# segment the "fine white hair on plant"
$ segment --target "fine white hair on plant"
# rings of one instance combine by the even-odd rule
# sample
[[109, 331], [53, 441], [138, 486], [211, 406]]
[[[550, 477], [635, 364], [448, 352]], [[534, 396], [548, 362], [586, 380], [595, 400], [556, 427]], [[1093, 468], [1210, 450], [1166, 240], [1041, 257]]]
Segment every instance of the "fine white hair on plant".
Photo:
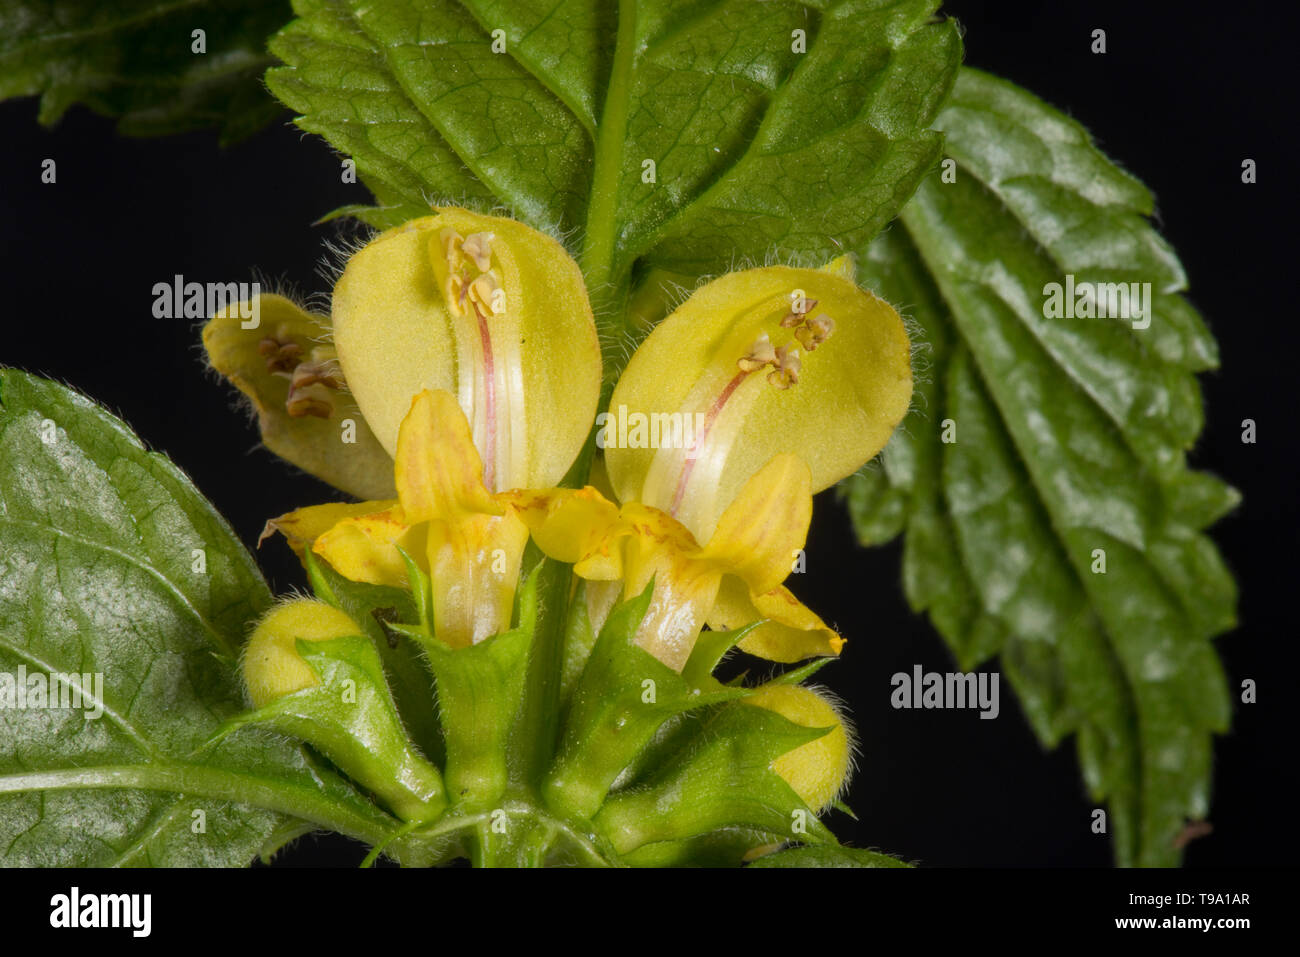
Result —
[[275, 612], [284, 607], [304, 600], [319, 601], [314, 594], [295, 583], [287, 592], [275, 596], [270, 606], [266, 608], [261, 615], [246, 624], [244, 639], [239, 652], [238, 673], [242, 676], [245, 672], [244, 666], [250, 643], [250, 639], [257, 628]]
[[848, 764], [845, 775], [831, 802], [832, 804], [841, 799], [848, 789], [852, 779], [858, 770], [861, 756], [860, 738], [856, 728], [851, 719], [849, 706], [842, 697], [824, 685], [816, 684], [802, 686], [817, 695], [830, 706], [840, 723], [845, 735]]
[[[820, 268], [845, 253], [841, 247], [832, 252], [818, 253], [792, 250], [774, 246], [768, 248], [764, 258], [764, 267], [779, 266], [801, 269], [815, 269]], [[839, 243], [833, 243], [838, 247]]]
[[669, 314], [681, 306], [703, 283], [709, 281], [714, 277], [702, 277], [700, 281], [693, 285], [689, 286], [670, 279], [660, 282], [660, 288], [665, 294], [667, 310]]
[[[331, 290], [341, 277], [349, 259], [357, 253], [379, 234], [378, 230], [358, 220], [351, 220], [339, 224], [335, 236], [324, 241], [325, 252], [318, 262], [316, 272], [325, 282]], [[326, 293], [326, 309], [328, 310], [328, 293]]]
[[631, 330], [612, 328], [597, 322], [597, 334], [603, 362], [602, 377], [609, 384], [614, 384], [631, 359], [642, 338]]
[[492, 215], [508, 217], [524, 224], [535, 230], [548, 236], [556, 241], [572, 254], [577, 248], [570, 243], [582, 232], [578, 227], [572, 226], [566, 229], [559, 221], [549, 217], [545, 218], [527, 218], [520, 216], [514, 208], [502, 205], [498, 205], [492, 209]]

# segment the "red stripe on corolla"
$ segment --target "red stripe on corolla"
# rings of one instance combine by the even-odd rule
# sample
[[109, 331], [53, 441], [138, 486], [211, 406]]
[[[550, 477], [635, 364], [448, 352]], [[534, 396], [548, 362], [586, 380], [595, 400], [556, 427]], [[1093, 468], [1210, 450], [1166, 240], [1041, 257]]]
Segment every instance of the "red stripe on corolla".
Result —
[[477, 322], [484, 360], [483, 370], [484, 376], [484, 399], [486, 423], [484, 459], [484, 484], [490, 491], [497, 491], [495, 478], [496, 464], [496, 396], [493, 352], [490, 333], [486, 318], [480, 310], [477, 303], [472, 303]]
[[735, 391], [750, 373], [742, 371], [736, 374], [713, 402], [706, 415], [704, 426], [692, 443], [677, 484], [669, 513], [676, 516], [681, 504], [689, 478], [700, 449], [723, 408]]

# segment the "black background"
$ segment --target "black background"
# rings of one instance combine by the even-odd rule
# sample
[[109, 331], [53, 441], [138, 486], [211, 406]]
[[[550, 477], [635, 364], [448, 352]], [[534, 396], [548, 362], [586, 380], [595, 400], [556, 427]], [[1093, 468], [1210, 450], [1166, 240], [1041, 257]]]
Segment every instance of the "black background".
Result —
[[[1261, 2], [1192, 6], [1117, 1], [1090, 3], [950, 3], [944, 8], [966, 27], [967, 63], [1007, 76], [1085, 123], [1108, 154], [1151, 186], [1158, 200], [1157, 223], [1180, 254], [1191, 280], [1191, 297], [1220, 340], [1223, 370], [1203, 377], [1208, 424], [1191, 462], [1225, 477], [1245, 493], [1245, 504], [1214, 532], [1241, 585], [1240, 629], [1218, 641], [1233, 689], [1247, 676], [1259, 682], [1259, 704], [1237, 706], [1232, 732], [1218, 742], [1212, 835], [1191, 845], [1189, 867], [1286, 864], [1294, 838], [1287, 802], [1295, 752], [1290, 697], [1295, 680], [1295, 319], [1283, 295], [1293, 283], [1294, 14]], [[261, 280], [306, 293], [329, 290], [318, 269], [336, 226], [311, 226], [322, 212], [367, 198], [363, 186], [341, 184], [337, 157], [284, 121], [231, 149], [220, 150], [211, 132], [144, 142], [116, 137], [110, 122], [75, 108], [54, 131], [37, 127], [34, 100], [0, 104], [0, 213], [0, 275], [4, 279], [0, 362], [63, 379], [110, 407], [187, 471], [251, 547], [266, 517], [331, 497], [334, 491], [256, 447], [256, 430], [232, 408], [232, 391], [203, 373], [195, 324], [151, 317], [152, 285], [178, 273], [198, 281]], [[852, 640], [847, 655], [820, 677], [851, 704], [863, 745], [860, 768], [848, 798], [862, 821], [835, 815], [831, 823], [842, 838], [932, 865], [1107, 865], [1110, 846], [1089, 831], [1090, 809], [1070, 743], [1043, 753], [1004, 686], [1001, 717], [981, 722], [975, 712], [894, 711], [889, 704], [889, 675], [914, 665], [949, 671], [952, 660], [928, 621], [909, 612], [899, 585], [899, 546], [866, 550], [855, 545], [840, 506], [829, 493], [820, 497], [809, 545], [809, 574], [791, 583], [804, 599]], [[278, 859], [285, 864], [356, 863], [365, 849], [333, 837], [305, 839]], [[303, 584], [301, 571], [283, 544], [272, 541], [258, 557], [277, 592]], [[57, 184], [40, 184], [41, 160], [57, 160]], [[1241, 184], [1241, 161], [1258, 161], [1258, 184]], [[1239, 441], [1244, 417], [1258, 422], [1258, 444]], [[1092, 29], [1107, 30], [1108, 53], [1090, 53]]]

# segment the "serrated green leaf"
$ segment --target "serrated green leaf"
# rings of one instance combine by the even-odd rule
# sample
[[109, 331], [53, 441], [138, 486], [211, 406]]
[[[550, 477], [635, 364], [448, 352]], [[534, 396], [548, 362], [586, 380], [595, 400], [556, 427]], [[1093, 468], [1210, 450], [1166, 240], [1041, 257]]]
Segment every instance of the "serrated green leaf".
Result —
[[[1116, 858], [1121, 864], [1168, 865], [1180, 858], [1174, 839], [1187, 821], [1207, 813], [1212, 733], [1227, 729], [1230, 706], [1221, 666], [1208, 639], [1234, 626], [1235, 584], [1203, 528], [1236, 502], [1236, 494], [1216, 479], [1187, 471], [1185, 455], [1202, 427], [1201, 401], [1194, 374], [1215, 364], [1216, 346], [1198, 315], [1180, 295], [1187, 282], [1176, 257], [1149, 225], [1153, 201], [1143, 186], [1105, 159], [1079, 125], [1008, 82], [965, 69], [938, 121], [956, 165], [953, 183], [933, 175], [918, 191], [896, 227], [864, 251], [859, 280], [912, 315], [930, 352], [913, 411], [884, 452], [884, 469], [850, 479], [848, 496], [864, 542], [888, 538], [898, 497], [907, 499], [904, 582], [912, 606], [928, 611], [966, 670], [997, 653], [1039, 737], [1050, 745], [1075, 732], [1085, 778], [1094, 797], [1109, 801]], [[1046, 319], [1043, 304], [1050, 282], [1151, 282], [1150, 326], [1118, 318]], [[1097, 569], [1097, 548], [1105, 551], [1106, 572]], [[956, 438], [941, 441], [949, 419]]]
[[618, 333], [621, 310], [604, 308], [627, 294], [634, 275], [686, 279], [727, 269], [738, 259], [763, 260], [772, 255], [823, 261], [845, 248], [865, 242], [896, 214], [940, 154], [940, 135], [928, 129], [960, 62], [960, 40], [954, 23], [934, 20], [934, 0], [843, 0], [837, 3], [733, 0], [462, 0], [295, 0], [296, 20], [275, 37], [270, 48], [287, 65], [267, 72], [271, 90], [300, 115], [298, 123], [354, 158], [359, 172], [382, 206], [361, 214], [372, 224], [390, 224], [427, 211], [431, 201], [507, 207], [521, 220], [572, 239], [602, 319]]
[[[46, 125], [54, 124], [74, 103], [82, 103], [101, 114], [118, 119], [118, 130], [127, 135], [162, 135], [211, 126], [220, 127], [223, 143], [239, 140], [270, 122], [282, 109], [266, 93], [260, 77], [273, 60], [266, 52], [266, 38], [291, 18], [289, 3], [254, 0], [207, 0], [179, 5], [161, 0], [15, 0], [0, 7], [0, 99], [33, 95], [41, 96], [39, 119]], [[193, 53], [193, 30], [204, 30], [205, 53]]]
[[252, 731], [234, 735], [207, 749], [207, 738], [246, 705], [233, 666], [248, 625], [271, 601], [266, 586], [231, 529], [168, 460], [148, 452], [121, 421], [57, 383], [9, 370], [0, 370], [0, 674], [90, 675], [77, 682], [94, 696], [90, 708], [0, 707], [0, 862], [9, 865], [245, 865], [255, 857], [287, 816], [375, 841], [387, 833], [391, 819], [334, 776], [311, 766], [301, 751], [279, 738]]

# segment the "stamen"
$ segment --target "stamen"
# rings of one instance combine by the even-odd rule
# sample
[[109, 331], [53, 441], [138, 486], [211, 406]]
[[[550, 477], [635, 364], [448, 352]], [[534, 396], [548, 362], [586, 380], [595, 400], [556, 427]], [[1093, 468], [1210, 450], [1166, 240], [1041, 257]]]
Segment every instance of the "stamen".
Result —
[[747, 354], [737, 361], [737, 368], [744, 373], [753, 372], [775, 362], [778, 357], [768, 335], [764, 332], [754, 343]]
[[291, 417], [313, 416], [328, 419], [333, 413], [333, 393], [345, 385], [332, 350], [319, 348], [313, 350], [312, 360], [300, 362], [293, 368], [290, 387], [286, 399], [286, 410]]
[[809, 352], [813, 351], [833, 334], [835, 326], [835, 321], [824, 313], [813, 319], [808, 320], [797, 329], [794, 334], [796, 338]]
[[482, 414], [484, 482], [487, 487], [496, 491], [498, 467], [497, 450], [501, 434], [497, 417], [499, 413], [496, 374], [496, 365], [488, 317], [503, 314], [506, 308], [505, 297], [498, 274], [491, 270], [492, 245], [496, 234], [485, 231], [472, 233], [463, 238], [455, 229], [445, 228], [440, 235], [448, 266], [448, 273], [444, 289], [449, 309], [455, 317], [473, 316], [482, 354], [482, 408], [474, 414], [475, 421]]
[[477, 269], [481, 272], [487, 272], [491, 266], [491, 244], [496, 235], [490, 232], [480, 232], [471, 234], [465, 238], [460, 248], [461, 252], [472, 259]]
[[324, 385], [318, 383], [301, 390], [291, 390], [289, 397], [286, 401], [286, 411], [292, 417], [296, 418], [310, 416], [328, 419], [332, 415], [333, 409], [332, 397]]
[[456, 230], [451, 228], [444, 228], [439, 235], [442, 243], [444, 254], [452, 271], [458, 271], [462, 261], [461, 251], [464, 240]]
[[282, 323], [275, 329], [274, 333], [260, 340], [258, 346], [258, 353], [266, 359], [266, 371], [271, 374], [285, 376], [291, 373], [301, 360], [304, 348], [292, 335], [287, 324]]
[[464, 278], [460, 273], [453, 271], [448, 274], [445, 293], [449, 307], [455, 315], [460, 316], [464, 315], [465, 285]]
[[498, 315], [504, 312], [503, 296], [498, 296], [500, 287], [494, 274], [490, 272], [485, 272], [474, 280], [470, 285], [467, 297], [484, 311], [494, 315]]
[[334, 362], [328, 361], [313, 361], [300, 363], [293, 372], [291, 388], [302, 388], [319, 383], [336, 390], [342, 387], [343, 383], [342, 378]]
[[798, 382], [798, 374], [801, 368], [801, 360], [798, 351], [792, 348], [790, 344], [786, 344], [776, 350], [777, 358], [775, 364], [776, 368], [768, 374], [767, 379], [769, 383], [778, 388], [784, 390]]
[[301, 345], [291, 340], [283, 340], [268, 336], [260, 341], [258, 347], [258, 353], [266, 359], [266, 371], [273, 374], [286, 374], [292, 372], [300, 361], [303, 350]]
[[818, 304], [818, 300], [795, 296], [792, 302], [791, 311], [780, 320], [780, 327], [789, 328], [800, 325], [808, 313]]

